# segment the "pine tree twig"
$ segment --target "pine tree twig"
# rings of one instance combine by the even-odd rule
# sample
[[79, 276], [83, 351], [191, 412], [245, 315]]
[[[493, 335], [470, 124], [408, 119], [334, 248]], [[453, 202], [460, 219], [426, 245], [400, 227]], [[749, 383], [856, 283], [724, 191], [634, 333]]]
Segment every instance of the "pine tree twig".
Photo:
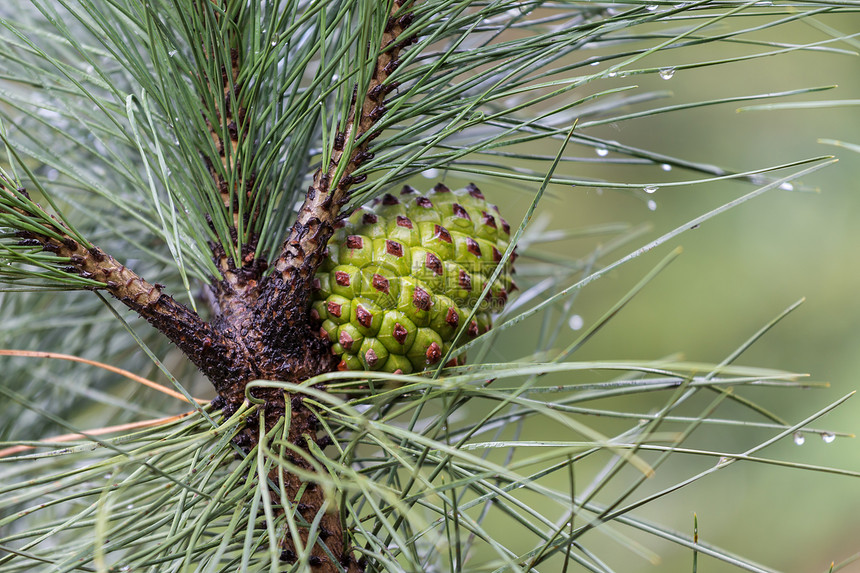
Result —
[[38, 247], [57, 257], [57, 266], [67, 273], [78, 275], [102, 285], [93, 289], [104, 290], [138, 314], [166, 336], [220, 389], [248, 379], [249, 361], [241, 345], [229, 331], [220, 330], [205, 322], [194, 312], [163, 292], [164, 286], [157, 283], [151, 284], [97, 246], [81, 244], [63, 224], [30, 199], [25, 190], [5, 181], [0, 181], [0, 197], [8, 200], [0, 202], [0, 214], [6, 213], [17, 217], [18, 229], [19, 244]]
[[[222, 276], [210, 285], [210, 303], [213, 313], [239, 329], [247, 322], [247, 310], [253, 307], [258, 293], [257, 285], [267, 268], [266, 262], [256, 254], [258, 236], [253, 233], [259, 212], [242, 212], [256, 203], [254, 195], [255, 173], [242, 173], [244, 143], [249, 139], [249, 107], [252, 103], [244, 100], [248, 97], [239, 76], [243, 71], [243, 52], [236, 31], [240, 25], [231, 19], [224, 40], [229, 48], [229, 62], [219, 62], [216, 46], [204, 45], [203, 54], [210, 64], [207, 69], [220, 68], [219, 76], [202, 78], [200, 84], [205, 92], [200, 95], [206, 124], [220, 160], [220, 167], [201, 149], [201, 154], [221, 198], [222, 204], [228, 213], [232, 213], [230, 232], [231, 249], [217, 241], [212, 243], [212, 257]], [[237, 13], [229, 0], [211, 0], [209, 4], [201, 3], [198, 9], [203, 20], [207, 18], [207, 10], [211, 10], [216, 23]], [[200, 36], [208, 38], [212, 35], [203, 30]], [[214, 103], [213, 110], [207, 103]]]
[[[341, 208], [348, 200], [350, 189], [365, 177], [352, 175], [363, 162], [373, 157], [368, 144], [378, 132], [378, 124], [385, 111], [385, 96], [397, 86], [387, 81], [398, 65], [400, 53], [413, 39], [401, 39], [413, 18], [412, 13], [404, 10], [405, 0], [394, 0], [386, 26], [372, 76], [364, 94], [359, 98], [357, 87], [342, 131], [338, 131], [331, 145], [332, 151], [329, 163], [318, 170], [271, 275], [259, 287], [259, 295], [254, 313], [259, 346], [268, 351], [255, 353], [262, 371], [272, 379], [299, 381], [332, 369], [335, 363], [325, 341], [320, 340], [309, 318], [310, 294], [314, 275], [324, 258], [326, 246], [334, 231]], [[310, 563], [319, 573], [358, 573], [363, 570], [349, 549], [350, 545], [336, 509], [328, 504], [320, 488], [292, 473], [276, 469], [269, 479], [284, 484], [289, 499], [298, 499], [298, 510], [309, 522], [319, 518], [321, 542], [310, 546]], [[282, 416], [289, 414], [288, 441], [296, 452], [291, 462], [307, 472], [326, 471], [314, 468], [308, 443], [315, 443], [322, 449], [326, 440], [317, 438], [318, 424], [316, 416], [303, 402], [300, 396], [286, 396], [278, 389], [261, 388], [253, 394], [265, 402], [265, 427], [272, 428]], [[297, 555], [295, 543], [307, 546], [307, 531], [301, 530], [299, 540], [284, 536], [282, 558], [288, 562]], [[232, 312], [227, 318], [239, 326], [248, 322]], [[249, 436], [252, 443], [257, 436]]]
[[[406, 10], [407, 0], [394, 0], [382, 40], [374, 71], [365, 93], [359, 97], [355, 93], [343, 131], [338, 131], [331, 145], [332, 152], [329, 164], [320, 168], [316, 173], [288, 237], [282, 246], [280, 255], [274, 266], [274, 273], [267, 282], [263, 297], [271, 308], [278, 309], [269, 323], [278, 328], [284, 308], [306, 313], [314, 275], [324, 258], [327, 243], [334, 231], [341, 209], [349, 199], [351, 187], [365, 180], [365, 175], [352, 175], [362, 163], [372, 158], [373, 154], [369, 149], [371, 140], [379, 134], [379, 121], [386, 112], [385, 96], [397, 87], [396, 83], [387, 81], [399, 64], [399, 57], [403, 49], [416, 39], [404, 34], [413, 19], [413, 13]], [[272, 304], [273, 301], [282, 301], [287, 304]], [[339, 172], [339, 180], [333, 181]]]
[[[203, 153], [207, 167], [220, 194], [224, 207], [233, 214], [234, 241], [238, 242], [238, 234], [245, 224], [241, 219], [238, 196], [239, 186], [243, 186], [247, 195], [253, 187], [253, 173], [247, 182], [241, 172], [240, 141], [247, 136], [248, 128], [246, 121], [247, 108], [239, 99], [242, 88], [239, 78], [242, 70], [242, 56], [234, 26], [228, 26], [226, 43], [229, 48], [229, 62], [219, 63], [215, 46], [204, 45], [203, 53], [209, 64], [206, 69], [212, 69], [213, 64], [221, 70], [217, 78], [202, 78], [201, 83], [207, 93], [201, 94], [205, 121], [220, 161], [220, 171], [207, 155]], [[244, 266], [242, 261], [233, 261], [223, 253], [214, 252], [219, 268], [225, 272]], [[218, 7], [212, 12], [216, 22], [220, 22], [222, 15], [228, 14], [229, 7], [227, 0], [211, 0], [210, 4]], [[205, 21], [207, 5], [203, 3], [198, 5], [202, 17]], [[215, 104], [215, 109], [208, 110], [207, 100]], [[207, 37], [206, 30], [201, 30], [201, 36]]]

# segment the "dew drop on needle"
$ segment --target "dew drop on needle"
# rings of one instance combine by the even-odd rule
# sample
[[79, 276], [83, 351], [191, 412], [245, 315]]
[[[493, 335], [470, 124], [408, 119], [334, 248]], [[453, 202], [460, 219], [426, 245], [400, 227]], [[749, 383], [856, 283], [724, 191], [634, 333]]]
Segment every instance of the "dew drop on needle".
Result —
[[668, 80], [672, 78], [675, 74], [676, 70], [673, 66], [659, 69], [658, 73], [660, 77], [664, 80]]

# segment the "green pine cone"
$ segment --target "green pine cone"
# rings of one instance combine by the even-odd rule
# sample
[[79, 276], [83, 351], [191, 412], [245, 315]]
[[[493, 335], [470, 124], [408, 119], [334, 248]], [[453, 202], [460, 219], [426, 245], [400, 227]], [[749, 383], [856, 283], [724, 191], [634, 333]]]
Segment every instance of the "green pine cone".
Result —
[[500, 215], [496, 206], [488, 203], [478, 188], [472, 184], [455, 192], [440, 183], [424, 196], [408, 185], [403, 188], [399, 198], [389, 194], [354, 212], [336, 231], [329, 243], [325, 260], [316, 276], [312, 314], [321, 324], [321, 334], [331, 340], [333, 352], [341, 358], [339, 369], [412, 373], [438, 364], [462, 329], [458, 345], [490, 329], [492, 314], [502, 309], [510, 292], [516, 288], [511, 277], [513, 256], [508, 260], [469, 324], [464, 323], [510, 243], [510, 226]]

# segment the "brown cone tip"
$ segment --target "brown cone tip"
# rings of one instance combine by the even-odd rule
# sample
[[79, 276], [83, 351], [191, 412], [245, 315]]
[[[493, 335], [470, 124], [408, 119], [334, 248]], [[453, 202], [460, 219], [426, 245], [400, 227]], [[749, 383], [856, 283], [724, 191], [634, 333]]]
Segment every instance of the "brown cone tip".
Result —
[[479, 189], [474, 183], [469, 183], [466, 188], [470, 195], [475, 198], [480, 200], [484, 200], [485, 196], [483, 194]]
[[481, 252], [479, 244], [473, 239], [467, 237], [466, 240], [467, 248], [468, 252], [469, 252], [477, 257], [481, 258]]
[[406, 228], [411, 229], [413, 228], [413, 224], [411, 220], [407, 217], [399, 214], [396, 218], [396, 225], [402, 227]]
[[348, 273], [343, 271], [336, 271], [335, 275], [335, 279], [338, 285], [343, 286], [350, 286], [350, 277]]
[[437, 343], [433, 342], [428, 348], [425, 355], [427, 364], [434, 364], [441, 360], [442, 356], [441, 349]]
[[428, 252], [425, 259], [425, 267], [433, 272], [434, 274], [439, 275], [443, 274], [443, 269], [441, 261], [437, 256], [432, 253]]
[[403, 246], [399, 243], [395, 241], [390, 240], [386, 240], [386, 252], [390, 255], [397, 257], [403, 257]]
[[399, 323], [396, 323], [392, 332], [392, 335], [395, 340], [402, 345], [405, 341], [408, 335], [408, 331], [404, 326]]
[[346, 244], [347, 248], [352, 249], [361, 249], [363, 246], [363, 240], [361, 236], [355, 235], [349, 235], [346, 239]]
[[329, 313], [337, 317], [341, 316], [342, 309], [342, 305], [336, 303], [330, 300], [327, 304], [327, 309]]
[[452, 243], [452, 239], [450, 234], [448, 230], [444, 227], [440, 225], [436, 224], [434, 227], [434, 238], [438, 238], [447, 243]]
[[429, 311], [432, 303], [430, 295], [426, 291], [419, 287], [416, 287], [413, 296], [413, 304], [416, 308], [420, 310]]
[[471, 220], [470, 216], [464, 207], [459, 204], [454, 203], [452, 207], [454, 215], [460, 218], [465, 218], [463, 219]]
[[482, 223], [493, 228], [498, 228], [494, 217], [486, 212], [487, 211], [482, 211]]
[[377, 290], [381, 292], [388, 294], [390, 293], [390, 284], [388, 279], [378, 274], [374, 274], [372, 278], [372, 286]]
[[459, 315], [453, 308], [449, 308], [445, 319], [448, 324], [454, 328], [456, 328], [459, 324], [460, 319]]
[[382, 198], [382, 204], [388, 206], [392, 205], [396, 205], [400, 203], [399, 199], [393, 195], [387, 192]]
[[471, 277], [466, 271], [461, 269], [459, 276], [459, 286], [464, 289], [470, 291], [472, 290], [472, 284]]
[[367, 350], [365, 354], [365, 359], [369, 367], [373, 367], [379, 360], [378, 356], [372, 348]]
[[339, 336], [339, 343], [347, 350], [351, 350], [354, 340], [346, 331], [342, 331]]
[[358, 305], [356, 308], [356, 316], [359, 323], [366, 328], [370, 327], [372, 320], [372, 314], [368, 311], [362, 306]]
[[468, 328], [467, 332], [469, 336], [473, 338], [477, 336], [478, 336], [479, 332], [477, 321], [473, 320], [472, 320]]

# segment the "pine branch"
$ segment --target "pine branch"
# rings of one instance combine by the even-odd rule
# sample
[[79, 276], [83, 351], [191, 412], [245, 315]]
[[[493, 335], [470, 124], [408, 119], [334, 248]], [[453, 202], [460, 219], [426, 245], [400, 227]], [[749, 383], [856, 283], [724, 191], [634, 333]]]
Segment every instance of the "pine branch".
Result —
[[248, 93], [240, 79], [245, 63], [237, 31], [241, 26], [237, 14], [241, 9], [241, 3], [224, 0], [213, 0], [197, 5], [197, 18], [190, 17], [186, 23], [202, 40], [202, 55], [204, 62], [200, 69], [204, 76], [198, 79], [198, 84], [204, 91], [201, 96], [204, 119], [221, 164], [215, 165], [204, 150], [200, 150], [208, 170], [220, 195], [223, 207], [232, 217], [231, 236], [234, 242], [225, 253], [225, 245], [212, 245], [217, 266], [229, 284], [234, 287], [240, 282], [234, 271], [247, 266], [242, 255], [243, 250], [253, 256], [256, 238], [247, 236], [254, 227], [254, 220], [259, 214], [243, 212], [246, 207], [255, 203], [252, 195], [254, 172], [244, 174], [242, 170], [245, 151], [252, 149], [245, 143], [249, 137], [248, 114]]
[[373, 158], [369, 143], [379, 134], [378, 123], [386, 111], [385, 97], [398, 85], [387, 80], [400, 64], [399, 57], [404, 48], [416, 40], [404, 35], [413, 19], [413, 14], [405, 10], [408, 0], [394, 0], [370, 81], [360, 95], [356, 87], [343, 130], [337, 132], [331, 144], [332, 151], [328, 165], [317, 170], [300, 211], [274, 265], [275, 271], [264, 286], [263, 302], [266, 306], [268, 316], [267, 324], [272, 325], [274, 337], [280, 338], [286, 325], [283, 317], [297, 312], [303, 315], [308, 307], [314, 274], [324, 259], [327, 242], [333, 234], [341, 208], [349, 201], [351, 187], [366, 180], [366, 175], [352, 175], [362, 163]]
[[197, 314], [163, 292], [164, 286], [157, 283], [151, 284], [97, 246], [89, 244], [84, 238], [32, 201], [26, 191], [4, 178], [0, 183], [0, 215], [18, 219], [9, 226], [20, 229], [16, 234], [18, 245], [38, 248], [53, 255], [51, 263], [67, 275], [76, 275], [87, 281], [84, 288], [103, 290], [136, 312], [180, 348], [183, 352], [217, 387], [232, 384], [234, 379], [247, 379], [247, 361], [237, 341], [201, 319]]
[[[327, 167], [318, 170], [275, 266], [275, 271], [261, 287], [261, 295], [255, 313], [263, 341], [279, 341], [293, 352], [322, 345], [309, 323], [308, 309], [313, 278], [324, 257], [327, 243], [334, 231], [341, 207], [348, 201], [351, 187], [367, 176], [352, 176], [362, 162], [373, 157], [368, 150], [370, 142], [377, 133], [375, 127], [385, 111], [384, 97], [396, 86], [387, 80], [398, 65], [399, 52], [411, 41], [402, 37], [413, 16], [404, 10], [405, 1], [394, 0], [370, 81], [359, 98], [357, 87], [342, 131], [338, 131], [331, 145], [332, 152]], [[308, 521], [319, 519], [322, 544], [313, 544], [310, 564], [319, 566], [319, 571], [335, 573], [340, 569], [325, 552], [336, 557], [349, 573], [363, 570], [349, 552], [338, 513], [325, 509], [326, 500], [319, 487], [306, 487], [299, 508]], [[301, 379], [332, 369], [335, 361], [319, 363], [326, 350], [306, 354], [303, 360], [289, 362], [291, 372], [283, 372], [280, 354], [261, 354], [274, 359], [261, 364], [264, 371], [276, 371], [282, 375], [276, 379]], [[289, 441], [299, 454], [307, 449], [305, 442], [311, 440], [316, 443], [316, 416], [296, 396], [290, 403]], [[308, 484], [278, 467], [269, 476], [273, 481], [284, 482], [288, 496], [292, 500]], [[261, 392], [267, 399], [267, 425], [271, 427], [286, 414], [277, 407], [280, 391], [273, 389]], [[306, 547], [308, 530], [303, 528], [299, 531], [301, 539], [292, 541], [285, 549], [286, 558], [294, 556], [296, 542]], [[313, 471], [309, 453], [291, 460], [305, 471]], [[296, 371], [297, 364], [312, 366], [306, 372]]]

